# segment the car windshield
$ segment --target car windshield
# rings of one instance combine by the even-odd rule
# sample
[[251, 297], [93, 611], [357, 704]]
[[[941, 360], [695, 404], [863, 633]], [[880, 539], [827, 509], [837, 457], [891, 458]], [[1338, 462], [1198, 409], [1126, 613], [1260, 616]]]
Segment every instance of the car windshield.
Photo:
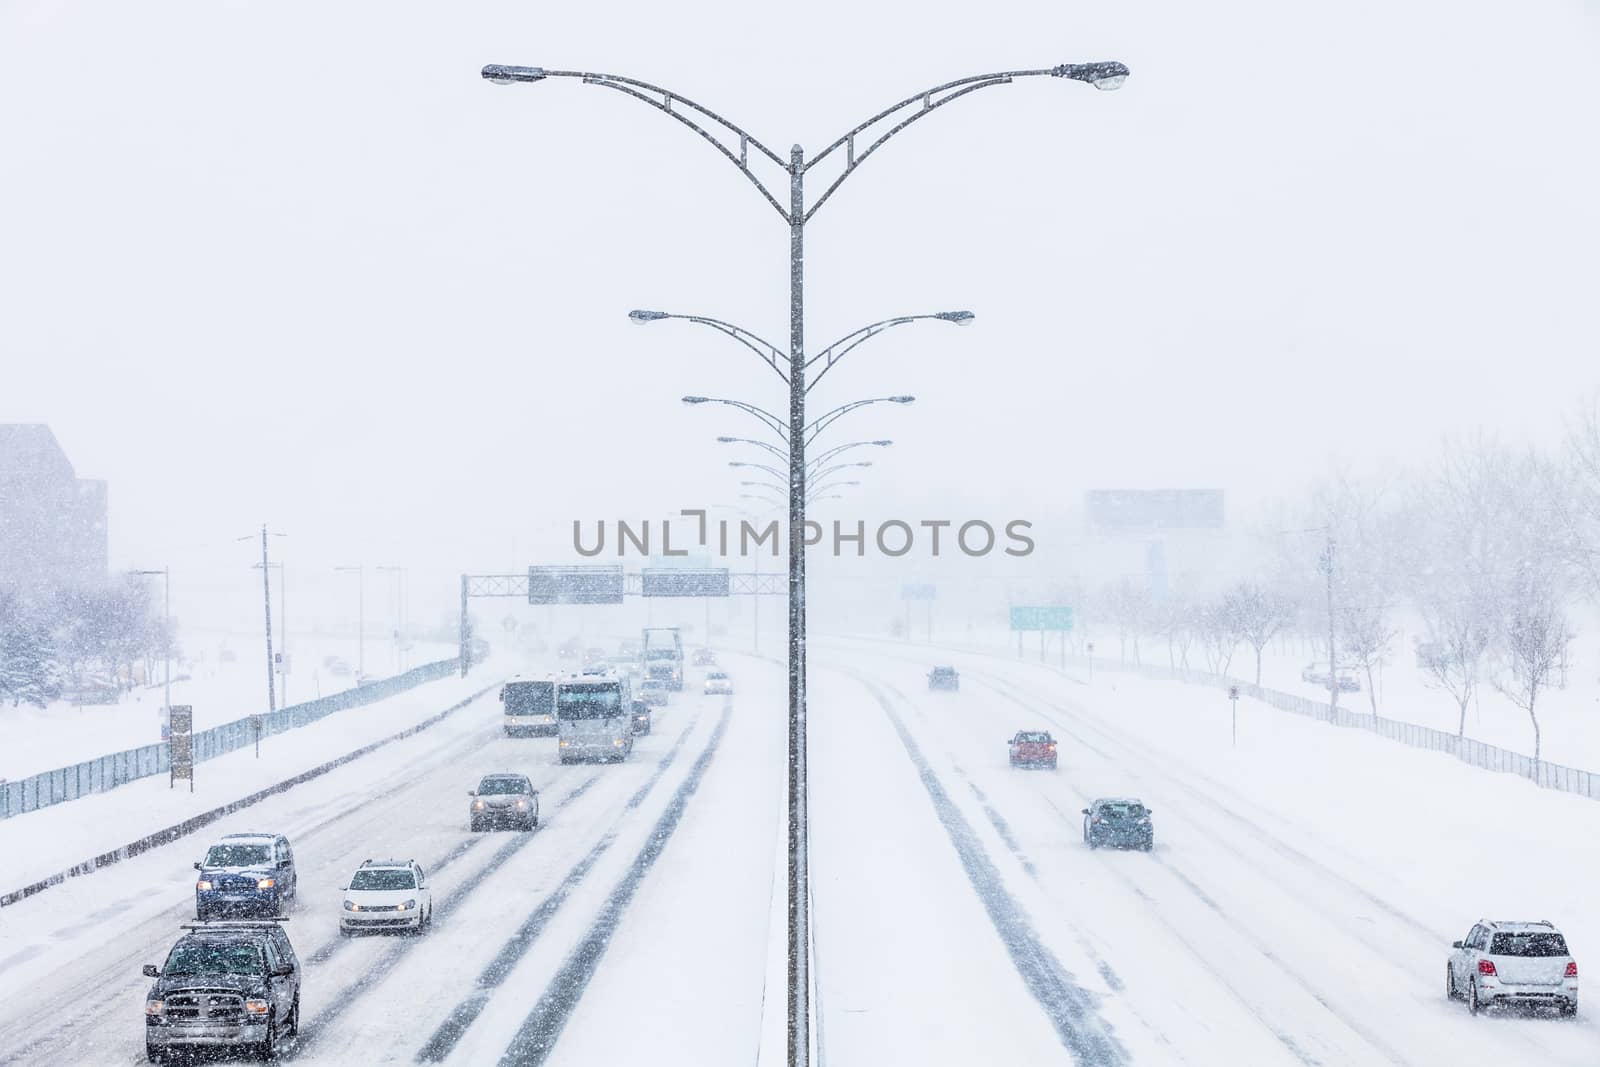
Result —
[[1568, 949], [1561, 934], [1553, 932], [1531, 931], [1527, 932], [1502, 932], [1494, 934], [1490, 954], [1496, 956], [1519, 957], [1563, 957], [1568, 955]]
[[532, 790], [527, 779], [520, 777], [498, 776], [485, 778], [481, 781], [477, 791], [479, 794], [494, 795], [517, 794], [527, 794]]
[[1050, 736], [1047, 732], [1039, 731], [1023, 731], [1016, 735], [1016, 740], [1020, 743], [1045, 743], [1050, 741]]
[[1103, 804], [1100, 810], [1103, 815], [1113, 819], [1140, 818], [1144, 816], [1145, 810], [1142, 804], [1135, 802], [1114, 801]]
[[211, 847], [206, 856], [204, 865], [210, 867], [238, 867], [257, 866], [270, 864], [272, 851], [270, 845], [262, 844], [221, 844]]
[[265, 961], [260, 947], [253, 942], [244, 940], [230, 940], [224, 941], [191, 938], [180, 941], [170, 954], [162, 973], [166, 975], [230, 974], [235, 975], [260, 975], [265, 973]]
[[709, 672], [707, 676], [708, 680], [719, 681], [727, 680], [728, 674], [721, 672]]
[[641, 692], [654, 693], [665, 691], [665, 687], [662, 683], [655, 681], [647, 681], [641, 685]]
[[398, 890], [415, 888], [415, 877], [410, 869], [385, 869], [363, 868], [356, 872], [350, 883], [350, 890]]

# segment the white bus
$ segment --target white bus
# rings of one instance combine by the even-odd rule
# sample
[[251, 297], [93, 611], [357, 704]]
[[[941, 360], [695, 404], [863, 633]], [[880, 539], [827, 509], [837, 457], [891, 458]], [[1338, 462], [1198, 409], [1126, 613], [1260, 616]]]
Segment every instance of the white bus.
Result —
[[504, 728], [508, 737], [536, 736], [552, 736], [558, 734], [555, 693], [556, 682], [553, 677], [536, 679], [516, 678], [507, 682], [500, 693], [504, 714]]
[[630, 755], [633, 742], [633, 700], [629, 680], [614, 674], [568, 676], [556, 684], [556, 712], [559, 724], [559, 744], [560, 760], [563, 764], [586, 760], [622, 761]]

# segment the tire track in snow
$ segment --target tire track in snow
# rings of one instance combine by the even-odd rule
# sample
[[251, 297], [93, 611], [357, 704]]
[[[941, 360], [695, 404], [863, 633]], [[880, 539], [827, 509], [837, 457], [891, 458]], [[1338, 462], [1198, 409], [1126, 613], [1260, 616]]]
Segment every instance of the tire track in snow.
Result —
[[859, 671], [841, 669], [867, 689], [889, 719], [916, 770], [970, 882], [1020, 977], [1048, 1018], [1062, 1044], [1080, 1063], [1103, 1067], [1116, 1067], [1129, 1061], [1126, 1052], [1099, 1014], [1094, 994], [1080, 986], [1039, 937], [1026, 912], [1008, 890], [1001, 875], [970, 824], [947, 793], [901, 718], [877, 684]]
[[[1188, 876], [1182, 874], [1164, 857], [1153, 852], [1150, 857], [1176, 876], [1176, 880], [1237, 933], [1237, 940], [1248, 944], [1339, 1023], [1392, 1063], [1404, 1065], [1410, 1062], [1380, 1036], [1336, 1008], [1298, 971], [1287, 964], [1244, 923], [1234, 918]], [[1301, 1062], [1311, 1067], [1323, 1063], [1257, 1009], [1227, 977], [1207, 962], [1207, 955], [1185, 937], [1181, 930], [1161, 916], [1158, 904], [1138, 882], [1123, 872], [1107, 868], [1137, 896], [1151, 905], [1150, 915], [1168, 930], [1222, 986]], [[1018, 695], [1017, 687], [992, 675], [980, 673], [979, 678], [1001, 697], [1029, 710], [1037, 711], [1037, 704]], [[1081, 743], [1083, 739], [1057, 715], [1044, 715], [1066, 735]], [[1214, 843], [1248, 863], [1248, 857], [1212, 834], [1208, 834]], [[1067, 825], [1075, 825], [1074, 818], [1052, 803], [1052, 807]], [[1177, 783], [1185, 791], [1212, 804], [1216, 802], [1188, 786]], [[1069, 784], [1068, 789], [1084, 803], [1093, 800]], [[1106, 757], [1114, 763], [1122, 762], [1112, 757]]]
[[588, 932], [555, 975], [513, 1037], [499, 1063], [499, 1067], [538, 1067], [545, 1062], [586, 990], [639, 887], [675, 831], [690, 799], [694, 795], [724, 736], [732, 711], [731, 703], [726, 706], [706, 749], [702, 752], [659, 819], [626, 874], [609, 895], [604, 906]]
[[[698, 713], [680, 735], [647, 780], [629, 799], [617, 821], [567, 873], [559, 884], [527, 917], [478, 977], [474, 991], [459, 1002], [415, 1056], [415, 1063], [443, 1062], [486, 1007], [490, 999], [558, 913], [561, 907], [615, 842], [619, 826], [628, 811], [637, 810], [673, 763], [699, 721]], [[720, 738], [720, 726], [714, 738]]]

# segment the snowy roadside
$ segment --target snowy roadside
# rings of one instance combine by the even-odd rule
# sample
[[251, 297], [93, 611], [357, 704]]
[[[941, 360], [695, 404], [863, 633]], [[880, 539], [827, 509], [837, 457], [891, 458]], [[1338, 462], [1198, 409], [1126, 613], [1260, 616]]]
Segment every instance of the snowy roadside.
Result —
[[[1600, 681], [1584, 656], [1585, 646], [1574, 642], [1565, 688], [1554, 688], [1542, 696], [1539, 717], [1542, 735], [1541, 758], [1545, 761], [1600, 773]], [[1450, 695], [1429, 684], [1427, 674], [1411, 662], [1408, 648], [1403, 662], [1392, 662], [1374, 676], [1379, 716], [1454, 734], [1461, 725], [1459, 707]], [[1528, 714], [1515, 706], [1486, 679], [1480, 684], [1468, 707], [1464, 733], [1467, 738], [1526, 755], [1533, 754], [1533, 733]], [[1302, 680], [1301, 671], [1308, 663], [1326, 658], [1274, 640], [1262, 653], [1262, 686], [1313, 701], [1326, 701], [1327, 689]], [[1017, 656], [1017, 634], [1008, 631], [970, 630], [949, 639], [938, 638], [932, 646], [923, 641], [894, 643], [907, 649], [947, 647], [965, 649], [1033, 663], [1041, 663], [1036, 632], [1023, 635], [1023, 655]], [[1095, 657], [1096, 669], [1135, 663], [1130, 639], [1128, 660], [1124, 661], [1115, 636], [1100, 635]], [[1228, 665], [1227, 674], [1244, 683], [1255, 678], [1254, 653], [1241, 645]], [[1362, 675], [1360, 692], [1340, 694], [1340, 706], [1365, 715], [1372, 712], [1372, 696]], [[1167, 645], [1145, 639], [1138, 658], [1146, 665], [1163, 668], [1170, 666]], [[1198, 649], [1189, 650], [1188, 667], [1198, 672], [1209, 669]], [[1052, 634], [1043, 663], [1058, 665], [1059, 647]], [[890, 641], [880, 635], [856, 635], [868, 641]], [[1396, 638], [1397, 647], [1410, 638]]]
[[[42, 709], [26, 705], [0, 707], [0, 779], [19, 780], [28, 776], [161, 741], [162, 686], [158, 684], [139, 687], [117, 704], [80, 706], [58, 701]], [[219, 663], [214, 657], [191, 667], [192, 676], [172, 682], [172, 703], [193, 707], [193, 729], [197, 732], [266, 710], [264, 667], [260, 656]], [[310, 635], [290, 642], [297, 673], [289, 675], [288, 704], [302, 703], [355, 687], [354, 676], [335, 677], [312, 666], [328, 655], [357, 662], [358, 644], [355, 640]], [[450, 657], [455, 649], [448, 645], [431, 643], [415, 647], [409, 666]], [[393, 662], [373, 657], [373, 672], [385, 677], [398, 673]]]
[[9, 892], [126, 845], [132, 841], [278, 783], [349, 752], [412, 727], [497, 682], [493, 663], [467, 676], [444, 679], [364, 707], [348, 709], [313, 724], [262, 740], [259, 759], [253, 749], [243, 749], [197, 765], [193, 793], [181, 781], [174, 786], [160, 776], [145, 778], [111, 790], [0, 821], [0, 892]]

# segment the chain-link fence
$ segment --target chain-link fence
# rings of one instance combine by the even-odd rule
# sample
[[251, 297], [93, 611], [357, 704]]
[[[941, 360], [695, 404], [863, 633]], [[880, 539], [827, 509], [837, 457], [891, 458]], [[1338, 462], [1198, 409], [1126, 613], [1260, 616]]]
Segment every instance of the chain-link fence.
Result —
[[[259, 737], [263, 739], [319, 720], [335, 712], [384, 700], [426, 682], [448, 677], [460, 668], [460, 660], [452, 658], [423, 665], [396, 676], [272, 712], [228, 722], [192, 735], [194, 762], [202, 762], [256, 743], [255, 718], [261, 720]], [[167, 773], [170, 767], [169, 744], [162, 742], [110, 754], [12, 782], [0, 783], [0, 820], [110, 789], [144, 777]]]

